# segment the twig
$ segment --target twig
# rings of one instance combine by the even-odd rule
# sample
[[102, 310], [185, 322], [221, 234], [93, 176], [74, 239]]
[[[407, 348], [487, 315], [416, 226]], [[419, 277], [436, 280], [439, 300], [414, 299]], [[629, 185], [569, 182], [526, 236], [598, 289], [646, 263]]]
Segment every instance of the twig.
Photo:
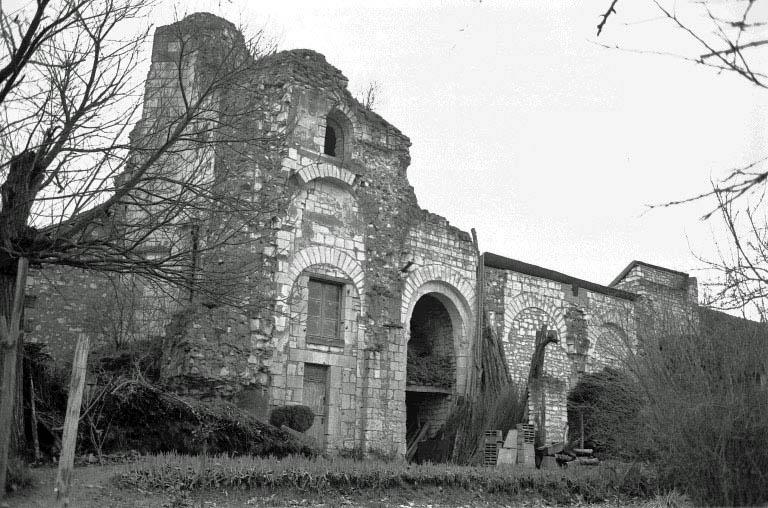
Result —
[[600, 35], [607, 21], [611, 14], [615, 14], [616, 12], [615, 7], [618, 1], [619, 0], [612, 0], [611, 4], [604, 14], [601, 15], [601, 20], [597, 27], [597, 36], [601, 36]]

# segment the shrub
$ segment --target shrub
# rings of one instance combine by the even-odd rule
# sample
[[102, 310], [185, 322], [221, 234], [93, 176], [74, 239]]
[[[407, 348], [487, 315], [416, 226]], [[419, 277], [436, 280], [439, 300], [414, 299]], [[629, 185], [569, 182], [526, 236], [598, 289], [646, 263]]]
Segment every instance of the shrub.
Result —
[[127, 381], [121, 389], [107, 395], [103, 413], [112, 415], [110, 430], [111, 434], [104, 446], [105, 451], [134, 449], [147, 453], [153, 453], [174, 451], [193, 454], [206, 452], [282, 456], [299, 453], [313, 455], [312, 450], [282, 430], [263, 422], [229, 402], [217, 399], [203, 401], [170, 393], [156, 386], [141, 382]]
[[314, 419], [314, 414], [308, 406], [302, 405], [290, 405], [274, 408], [270, 414], [270, 423], [278, 428], [284, 425], [299, 432], [304, 432], [313, 426]]
[[768, 502], [768, 390], [766, 386], [768, 347], [768, 332], [765, 326], [703, 309], [699, 316], [699, 325], [690, 327], [687, 333], [681, 333], [671, 326], [640, 338], [640, 350], [631, 363], [646, 401], [641, 416], [644, 434], [652, 446], [657, 459], [655, 463], [662, 485], [688, 495], [696, 505], [754, 505]]
[[594, 449], [599, 456], [627, 459], [638, 458], [644, 454], [643, 447], [638, 439], [640, 411], [643, 403], [637, 383], [628, 374], [617, 369], [608, 367], [598, 372], [584, 375], [568, 395], [568, 412], [569, 438], [571, 442], [580, 441], [582, 417], [583, 418], [585, 446]]

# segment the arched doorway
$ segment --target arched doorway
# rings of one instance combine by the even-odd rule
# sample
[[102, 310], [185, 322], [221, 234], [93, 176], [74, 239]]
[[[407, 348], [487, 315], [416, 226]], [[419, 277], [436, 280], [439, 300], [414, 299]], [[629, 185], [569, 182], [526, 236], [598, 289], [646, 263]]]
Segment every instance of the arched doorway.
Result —
[[434, 436], [447, 419], [451, 410], [457, 382], [457, 354], [455, 345], [458, 333], [462, 331], [462, 323], [457, 323], [449, 309], [453, 310], [451, 302], [438, 293], [426, 293], [419, 298], [413, 308], [409, 324], [409, 340], [407, 346], [406, 387], [406, 441], [410, 446], [418, 438], [422, 439]]

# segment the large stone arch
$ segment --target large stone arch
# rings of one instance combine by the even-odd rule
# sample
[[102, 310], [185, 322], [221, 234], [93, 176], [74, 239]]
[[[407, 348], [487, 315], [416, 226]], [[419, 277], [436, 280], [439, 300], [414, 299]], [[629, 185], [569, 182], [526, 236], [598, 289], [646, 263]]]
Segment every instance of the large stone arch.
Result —
[[[403, 329], [401, 346], [398, 361], [403, 373], [402, 385], [395, 391], [395, 397], [401, 401], [403, 410], [402, 435], [406, 437], [407, 424], [410, 419], [420, 420], [424, 417], [431, 426], [429, 436], [434, 435], [446, 420], [455, 401], [455, 396], [466, 392], [468, 367], [470, 359], [474, 328], [474, 321], [472, 307], [475, 292], [470, 292], [473, 300], [469, 301], [456, 285], [471, 288], [468, 284], [461, 284], [446, 272], [440, 274], [444, 278], [451, 278], [457, 285], [452, 284], [444, 280], [428, 280], [415, 287], [414, 280], [422, 281], [425, 271], [410, 280], [409, 290], [403, 297], [403, 305], [405, 309], [402, 314]], [[453, 386], [441, 394], [437, 393], [423, 393], [407, 383], [408, 369], [408, 348], [417, 346], [410, 343], [412, 327], [418, 325], [410, 319], [415, 318], [421, 324], [430, 322], [429, 314], [422, 314], [426, 309], [420, 306], [419, 315], [415, 312], [421, 301], [429, 307], [429, 303], [442, 311], [449, 322], [441, 321], [430, 321], [446, 323], [447, 326], [437, 325], [446, 331], [448, 327], [452, 336], [452, 357], [455, 377]], [[433, 277], [435, 272], [429, 271]]]
[[475, 290], [471, 283], [456, 270], [442, 265], [433, 264], [423, 266], [411, 272], [405, 282], [403, 289], [401, 308], [401, 322], [405, 326], [410, 318], [410, 311], [419, 297], [426, 293], [422, 292], [417, 298], [413, 296], [428, 282], [444, 283], [445, 296], [453, 300], [453, 304], [457, 307], [464, 306], [467, 310], [467, 317], [470, 316], [475, 303]]
[[473, 337], [474, 321], [475, 290], [471, 283], [458, 271], [444, 265], [433, 264], [423, 266], [411, 272], [404, 284], [401, 305], [401, 322], [404, 331], [402, 347], [404, 364], [408, 341], [410, 337], [410, 322], [415, 305], [422, 296], [429, 294], [435, 297], [443, 304], [450, 315], [454, 332], [454, 349], [456, 357], [456, 393], [463, 393], [466, 387], [466, 374]]

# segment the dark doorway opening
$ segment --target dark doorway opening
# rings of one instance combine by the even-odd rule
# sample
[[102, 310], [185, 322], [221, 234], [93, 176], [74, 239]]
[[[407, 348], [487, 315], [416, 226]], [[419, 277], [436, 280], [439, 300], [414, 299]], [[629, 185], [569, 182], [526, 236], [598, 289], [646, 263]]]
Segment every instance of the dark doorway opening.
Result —
[[435, 436], [447, 419], [451, 411], [456, 380], [455, 352], [454, 347], [454, 329], [450, 313], [446, 307], [436, 294], [426, 294], [419, 299], [414, 307], [410, 323], [410, 337], [407, 350], [406, 389], [406, 440], [408, 448], [412, 450], [420, 442]]

